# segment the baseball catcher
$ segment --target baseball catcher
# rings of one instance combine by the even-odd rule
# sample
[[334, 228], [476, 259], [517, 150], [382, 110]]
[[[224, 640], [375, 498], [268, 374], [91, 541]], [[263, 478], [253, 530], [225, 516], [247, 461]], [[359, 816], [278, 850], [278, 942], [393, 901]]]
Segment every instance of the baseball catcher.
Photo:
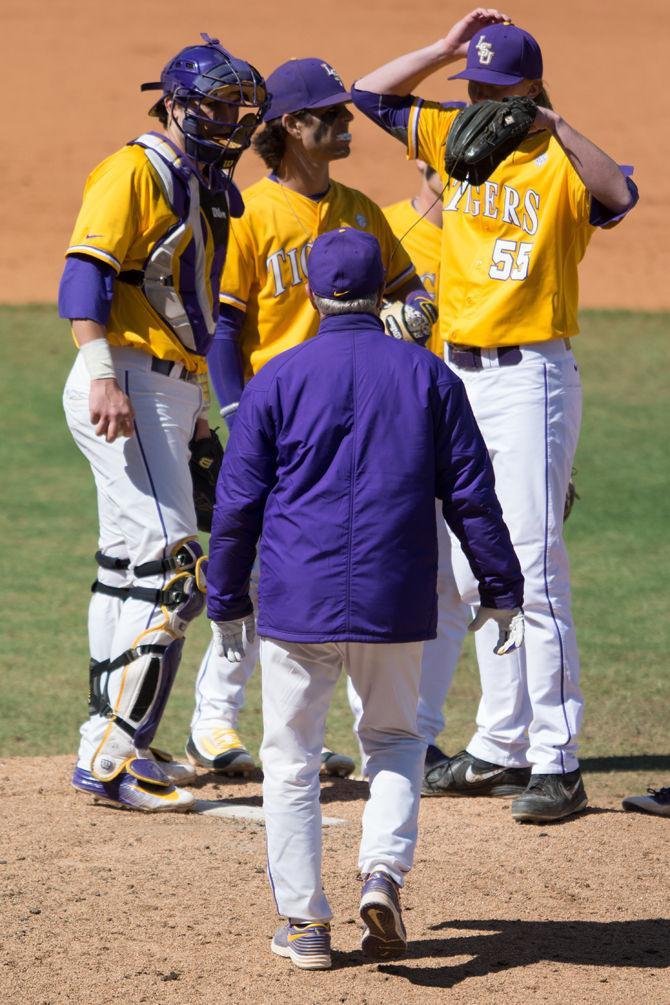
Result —
[[70, 319], [79, 352], [65, 387], [64, 404], [69, 429], [95, 474], [100, 522], [97, 574], [89, 607], [90, 686], [89, 717], [82, 726], [73, 786], [101, 801], [144, 812], [179, 812], [191, 808], [195, 798], [179, 786], [193, 778], [193, 769], [153, 750], [152, 745], [180, 664], [186, 631], [204, 607], [204, 554], [196, 536], [196, 518], [189, 476], [189, 440], [197, 436], [193, 451], [199, 475], [211, 481], [223, 451], [208, 432], [205, 411], [206, 356], [213, 339], [218, 307], [218, 280], [226, 255], [230, 217], [242, 215], [242, 197], [230, 178], [236, 161], [249, 144], [268, 102], [264, 80], [251, 64], [230, 54], [218, 41], [203, 34], [202, 43], [184, 48], [164, 66], [160, 80], [142, 85], [142, 90], [161, 92], [149, 111], [161, 130], [145, 132], [111, 155], [90, 174], [69, 247], [59, 293], [60, 316]]

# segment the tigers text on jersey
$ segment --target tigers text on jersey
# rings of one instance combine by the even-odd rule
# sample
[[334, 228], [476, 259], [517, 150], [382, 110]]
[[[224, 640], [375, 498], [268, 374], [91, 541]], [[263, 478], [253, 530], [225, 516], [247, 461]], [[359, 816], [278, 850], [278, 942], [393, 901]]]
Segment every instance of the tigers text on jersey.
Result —
[[[396, 238], [402, 242], [427, 292], [437, 301], [441, 250], [441, 229], [425, 217], [421, 217], [414, 207], [411, 200], [407, 199], [384, 208], [383, 211]], [[439, 335], [439, 318], [425, 347], [443, 359], [443, 341]]]
[[[227, 238], [228, 212], [225, 194], [211, 194], [200, 185], [184, 158], [175, 157], [174, 148], [156, 134], [150, 134], [159, 153], [164, 147], [165, 160], [175, 161], [179, 174], [172, 177], [172, 192], [186, 207], [181, 218], [165, 194], [165, 186], [143, 146], [132, 144], [121, 148], [96, 167], [87, 178], [83, 201], [66, 255], [85, 255], [111, 265], [121, 280], [115, 280], [107, 336], [111, 344], [131, 346], [161, 359], [182, 362], [190, 372], [206, 372], [205, 356], [213, 334], [218, 308], [218, 285]], [[161, 241], [166, 241], [163, 259], [157, 267], [169, 277], [163, 298], [167, 309], [162, 318], [138, 284], [123, 281], [123, 274], [142, 276], [150, 257]]]
[[379, 241], [387, 277], [386, 292], [392, 292], [413, 276], [415, 270], [405, 250], [397, 242], [379, 207], [360, 192], [332, 180], [324, 197], [316, 200], [295, 192], [267, 176], [244, 191], [245, 211], [243, 217], [231, 221], [231, 233], [221, 287], [220, 301], [246, 313], [239, 339], [245, 382], [276, 354], [298, 345], [317, 333], [319, 319], [306, 294], [307, 258], [314, 240], [322, 233], [345, 225], [372, 233]]
[[477, 188], [448, 177], [444, 164], [446, 138], [458, 111], [417, 99], [411, 109], [408, 127], [408, 158], [422, 158], [439, 173], [444, 183], [441, 276], [438, 302], [440, 331], [444, 340], [483, 348], [551, 340], [578, 334], [578, 267], [594, 230], [589, 221], [591, 196], [556, 140], [545, 131], [532, 134], [496, 168], [489, 180]]

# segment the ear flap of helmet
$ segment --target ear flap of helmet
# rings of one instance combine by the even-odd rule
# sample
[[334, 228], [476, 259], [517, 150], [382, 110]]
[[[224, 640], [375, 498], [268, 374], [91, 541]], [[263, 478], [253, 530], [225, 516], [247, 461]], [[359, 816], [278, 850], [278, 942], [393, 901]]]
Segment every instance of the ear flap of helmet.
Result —
[[[148, 82], [140, 85], [140, 89], [142, 92], [152, 90], [163, 90], [163, 86], [161, 81], [155, 82]], [[162, 95], [149, 110], [148, 113], [150, 116], [157, 117], [159, 114], [159, 109], [162, 108], [164, 96]]]

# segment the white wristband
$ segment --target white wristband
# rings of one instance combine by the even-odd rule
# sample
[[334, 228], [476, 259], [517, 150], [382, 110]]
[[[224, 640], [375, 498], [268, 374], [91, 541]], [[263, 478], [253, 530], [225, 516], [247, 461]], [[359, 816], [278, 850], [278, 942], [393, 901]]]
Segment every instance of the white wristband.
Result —
[[227, 419], [231, 415], [235, 413], [239, 407], [239, 402], [235, 402], [221, 408], [219, 413], [222, 418]]
[[104, 336], [80, 345], [80, 350], [91, 379], [101, 379], [116, 378], [116, 374], [108, 341]]

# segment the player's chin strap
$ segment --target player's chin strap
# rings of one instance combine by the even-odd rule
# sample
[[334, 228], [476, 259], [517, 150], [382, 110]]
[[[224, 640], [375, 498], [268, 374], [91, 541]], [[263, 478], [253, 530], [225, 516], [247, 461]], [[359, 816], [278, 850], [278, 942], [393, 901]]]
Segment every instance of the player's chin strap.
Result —
[[91, 772], [99, 781], [109, 781], [123, 771], [135, 756], [135, 749], [148, 749], [156, 732], [171, 690], [181, 658], [185, 633], [189, 623], [201, 613], [204, 607], [206, 560], [198, 540], [188, 539], [175, 546], [169, 558], [145, 563], [134, 568], [135, 575], [140, 578], [173, 572], [173, 576], [160, 590], [134, 586], [128, 587], [127, 596], [160, 606], [163, 620], [141, 633], [130, 648], [112, 660], [95, 664], [91, 673], [90, 707], [92, 712], [108, 718], [109, 723], [91, 762]]

